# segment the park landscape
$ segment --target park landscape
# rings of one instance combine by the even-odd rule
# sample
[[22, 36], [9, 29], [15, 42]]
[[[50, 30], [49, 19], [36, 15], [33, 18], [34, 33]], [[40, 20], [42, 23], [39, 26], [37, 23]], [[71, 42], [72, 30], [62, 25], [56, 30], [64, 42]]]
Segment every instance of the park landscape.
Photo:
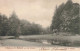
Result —
[[80, 47], [80, 23], [79, 19], [80, 21], [80, 16], [79, 12], [80, 8], [78, 7], [80, 7], [79, 3], [75, 3], [71, 0], [67, 0], [66, 3], [63, 3], [58, 6], [55, 7], [55, 10], [53, 15], [52, 18], [50, 26], [49, 26], [45, 28], [41, 25], [34, 22], [32, 22], [32, 23], [26, 20], [19, 19], [18, 14], [17, 16], [15, 9], [9, 17], [4, 14], [0, 14], [0, 46], [17, 46], [30, 47], [34, 46], [37, 47], [35, 46], [40, 47]]

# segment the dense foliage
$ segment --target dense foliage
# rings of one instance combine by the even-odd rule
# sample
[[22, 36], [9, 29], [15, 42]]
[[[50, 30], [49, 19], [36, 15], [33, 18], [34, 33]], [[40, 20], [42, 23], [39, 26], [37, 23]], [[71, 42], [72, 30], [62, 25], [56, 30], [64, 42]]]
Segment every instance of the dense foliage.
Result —
[[72, 0], [68, 0], [64, 5], [64, 3], [59, 6], [58, 9], [56, 6], [56, 10], [54, 15], [53, 18], [51, 26], [51, 29], [52, 31], [56, 29], [59, 31], [57, 32], [69, 32], [75, 34], [79, 34], [80, 25], [79, 27], [80, 22], [79, 19], [80, 21], [79, 12], [79, 4], [77, 3], [73, 3]]

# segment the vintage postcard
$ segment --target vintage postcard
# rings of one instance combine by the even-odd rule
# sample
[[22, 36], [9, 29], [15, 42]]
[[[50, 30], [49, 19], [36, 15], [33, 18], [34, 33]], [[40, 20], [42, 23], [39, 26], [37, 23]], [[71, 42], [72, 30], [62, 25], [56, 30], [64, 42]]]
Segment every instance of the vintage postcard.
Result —
[[80, 0], [0, 0], [0, 51], [79, 51], [80, 49]]

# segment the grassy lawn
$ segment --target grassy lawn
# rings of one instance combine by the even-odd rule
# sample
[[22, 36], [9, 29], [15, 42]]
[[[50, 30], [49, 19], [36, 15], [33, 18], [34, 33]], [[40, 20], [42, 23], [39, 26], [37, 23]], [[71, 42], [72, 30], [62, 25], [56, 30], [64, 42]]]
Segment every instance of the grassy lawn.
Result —
[[34, 36], [30, 35], [28, 36], [20, 36], [20, 39], [27, 40], [35, 40], [33, 41], [38, 40], [46, 40], [50, 42], [51, 40], [51, 42], [54, 41], [61, 43], [60, 44], [60, 45], [64, 45], [67, 46], [65, 45], [72, 46], [80, 46], [80, 36], [60, 36], [56, 35], [58, 36], [54, 35], [56, 36], [50, 35], [32, 35]]
[[[19, 39], [17, 39], [17, 40], [23, 40], [23, 41], [26, 40], [26, 41], [29, 41], [31, 43], [30, 40], [33, 40], [33, 42], [38, 43], [38, 42], [35, 42], [35, 40], [48, 40], [49, 42], [56, 41], [59, 42], [60, 44], [67, 44], [71, 46], [80, 46], [80, 36], [58, 36], [58, 35], [47, 34], [47, 35], [26, 35], [26, 36], [20, 36]], [[14, 40], [12, 38], [14, 38], [14, 36], [0, 36], [1, 39], [6, 39], [5, 41], [6, 43], [13, 43], [14, 44], [14, 41], [11, 42], [11, 40]], [[9, 39], [11, 39], [10, 42], [8, 42], [6, 41], [7, 39], [9, 40]], [[19, 42], [15, 41], [16, 43], [15, 44]], [[34, 44], [35, 46], [36, 44]], [[15, 39], [16, 40], [16, 39]], [[22, 41], [21, 41], [22, 42]], [[26, 43], [26, 42], [25, 43]], [[28, 43], [27, 43], [28, 44]], [[40, 44], [41, 44], [41, 43]]]

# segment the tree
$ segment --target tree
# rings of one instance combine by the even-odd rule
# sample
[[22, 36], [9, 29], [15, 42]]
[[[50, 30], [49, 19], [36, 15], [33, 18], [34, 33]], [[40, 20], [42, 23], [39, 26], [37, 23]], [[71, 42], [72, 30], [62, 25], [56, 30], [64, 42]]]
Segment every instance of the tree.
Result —
[[42, 26], [38, 24], [32, 23], [30, 30], [31, 34], [41, 34], [42, 30]]
[[71, 10], [73, 6], [73, 4], [72, 0], [68, 0], [65, 5], [65, 10]]
[[42, 30], [42, 29], [41, 25], [33, 23], [31, 23], [25, 20], [21, 20], [21, 31], [22, 33], [20, 34], [25, 35], [31, 35], [38, 34], [36, 35], [41, 34]]
[[79, 7], [80, 5], [77, 3], [73, 3], [72, 0], [69, 0], [65, 3], [67, 4], [62, 4], [57, 8], [56, 6], [56, 10], [52, 19], [51, 30], [57, 29], [59, 33], [60, 32], [62, 31], [63, 32], [69, 32], [73, 34], [79, 34], [80, 30], [79, 32], [80, 29], [78, 28], [80, 27], [79, 22], [80, 24], [79, 18], [80, 20], [79, 13]]
[[[70, 32], [76, 34], [76, 33], [79, 34], [79, 4], [75, 3], [73, 3], [73, 5], [71, 9], [72, 10], [65, 10], [65, 8], [62, 14], [62, 18], [64, 18], [64, 22], [62, 23], [63, 31], [68, 32]], [[66, 6], [65, 5], [65, 7], [66, 7]]]
[[56, 10], [52, 20], [52, 23], [50, 27], [52, 31], [55, 29], [57, 29], [59, 33], [60, 29], [60, 26], [62, 22], [61, 14], [63, 10], [64, 6], [64, 3], [63, 3], [57, 8], [56, 6]]
[[3, 15], [0, 14], [0, 35], [3, 36], [7, 35], [8, 28], [9, 26], [8, 27], [9, 23], [8, 25], [8, 20], [7, 16]]
[[9, 27], [10, 31], [9, 29], [9, 35], [14, 35], [15, 37], [19, 37], [20, 32], [21, 34], [20, 27], [20, 19], [19, 21], [18, 17], [15, 12], [13, 12], [9, 19], [9, 23], [10, 29]]
[[29, 21], [25, 20], [21, 20], [20, 23], [21, 21], [21, 35], [29, 35], [30, 33], [31, 23]]
[[0, 13], [0, 36], [2, 33], [2, 15]]

